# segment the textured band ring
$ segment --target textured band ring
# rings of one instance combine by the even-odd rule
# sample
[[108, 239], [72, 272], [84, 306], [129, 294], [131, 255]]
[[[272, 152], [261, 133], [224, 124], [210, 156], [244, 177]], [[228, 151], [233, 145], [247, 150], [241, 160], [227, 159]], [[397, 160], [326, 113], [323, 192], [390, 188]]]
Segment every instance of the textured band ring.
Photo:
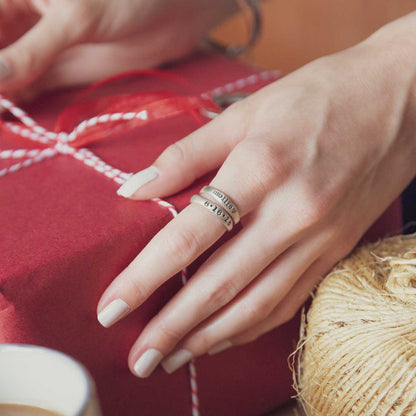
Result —
[[232, 201], [230, 197], [218, 189], [210, 186], [204, 186], [199, 193], [206, 198], [212, 198], [216, 202], [222, 206], [231, 217], [235, 225], [240, 221], [240, 216], [236, 204]]
[[206, 208], [214, 215], [221, 220], [224, 225], [229, 232], [233, 227], [234, 223], [232, 218], [222, 206], [218, 205], [211, 201], [202, 197], [196, 194], [191, 197], [190, 202], [199, 204]]

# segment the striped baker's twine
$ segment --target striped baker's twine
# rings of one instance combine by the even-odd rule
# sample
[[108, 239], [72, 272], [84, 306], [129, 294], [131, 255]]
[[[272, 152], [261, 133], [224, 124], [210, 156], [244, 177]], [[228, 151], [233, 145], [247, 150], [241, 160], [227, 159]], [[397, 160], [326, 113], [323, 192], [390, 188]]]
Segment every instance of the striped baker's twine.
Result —
[[246, 87], [255, 85], [259, 83], [272, 81], [277, 79], [281, 77], [282, 73], [277, 70], [266, 70], [231, 82], [224, 85], [203, 93], [201, 95], [202, 98], [210, 98], [228, 93], [231, 93], [235, 91], [241, 90]]
[[[0, 151], [0, 160], [12, 159], [20, 161], [6, 168], [0, 170], [0, 177], [12, 173], [29, 166], [60, 154], [69, 155], [111, 179], [118, 184], [124, 184], [133, 174], [124, 172], [109, 165], [87, 148], [73, 148], [69, 143], [73, 141], [89, 127], [121, 120], [131, 120], [135, 118], [147, 121], [148, 116], [146, 111], [134, 112], [120, 112], [93, 117], [80, 123], [69, 133], [63, 132], [57, 133], [49, 131], [37, 123], [21, 109], [15, 105], [9, 100], [0, 95], [0, 105], [14, 115], [22, 123], [4, 122], [3, 126], [18, 136], [50, 146], [42, 149], [13, 149]], [[240, 90], [248, 86], [277, 79], [282, 75], [277, 71], [263, 71], [235, 81], [201, 94], [201, 98], [210, 98]], [[197, 378], [195, 358], [188, 363], [190, 381], [192, 409], [192, 416], [200, 416]], [[170, 212], [174, 219], [179, 213], [175, 206], [160, 198], [152, 198], [151, 200]], [[187, 268], [183, 268], [180, 273], [183, 286], [188, 282]]]

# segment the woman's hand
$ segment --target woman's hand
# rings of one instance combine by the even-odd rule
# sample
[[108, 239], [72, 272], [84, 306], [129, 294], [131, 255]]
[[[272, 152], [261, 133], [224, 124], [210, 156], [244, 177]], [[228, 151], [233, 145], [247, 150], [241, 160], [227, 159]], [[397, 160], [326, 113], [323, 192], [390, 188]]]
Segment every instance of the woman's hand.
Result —
[[86, 84], [118, 72], [136, 68], [152, 67], [181, 57], [194, 49], [199, 43], [201, 36], [236, 10], [235, 0], [154, 0], [119, 0], [115, 1], [99, 0], [0, 0], [0, 46], [4, 48], [0, 53], [0, 92], [5, 92], [20, 96], [29, 96], [41, 91], [64, 86]]
[[[416, 99], [412, 85], [416, 67], [415, 48], [407, 39], [413, 38], [406, 29], [401, 37], [400, 27], [414, 27], [414, 14], [383, 29], [358, 46], [332, 56], [319, 59], [234, 105], [208, 124], [166, 149], [150, 168], [137, 174], [118, 191], [121, 195], [137, 199], [168, 196], [182, 190], [203, 174], [220, 167], [211, 184], [227, 194], [235, 201], [241, 213], [243, 227], [240, 232], [220, 248], [203, 264], [192, 278], [147, 325], [132, 348], [129, 357], [130, 370], [140, 377], [147, 377], [163, 358], [162, 365], [169, 374], [194, 357], [251, 341], [292, 318], [319, 280], [339, 260], [349, 253], [363, 234], [405, 187], [416, 173], [415, 107]], [[225, 228], [219, 220], [200, 205], [191, 204], [157, 234], [127, 268], [116, 278], [103, 295], [98, 307], [100, 321], [107, 327], [138, 307], [163, 283], [195, 259], [224, 234]], [[384, 49], [393, 46], [391, 53], [385, 54]]]

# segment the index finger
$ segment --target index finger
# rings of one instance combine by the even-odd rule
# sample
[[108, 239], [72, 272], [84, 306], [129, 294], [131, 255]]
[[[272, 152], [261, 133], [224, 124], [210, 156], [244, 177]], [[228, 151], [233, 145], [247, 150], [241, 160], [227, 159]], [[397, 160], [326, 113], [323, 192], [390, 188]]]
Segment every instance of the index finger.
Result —
[[203, 207], [191, 204], [154, 236], [148, 244], [130, 264], [110, 285], [104, 293], [98, 305], [98, 320], [104, 327], [108, 327], [142, 304], [151, 294], [167, 280], [188, 265], [223, 235], [226, 229], [222, 223]]

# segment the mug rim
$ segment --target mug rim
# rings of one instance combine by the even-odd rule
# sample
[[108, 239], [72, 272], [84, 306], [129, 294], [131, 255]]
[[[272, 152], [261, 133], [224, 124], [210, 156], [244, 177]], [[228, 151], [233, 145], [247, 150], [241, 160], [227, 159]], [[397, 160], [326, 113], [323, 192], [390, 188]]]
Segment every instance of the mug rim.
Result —
[[8, 343], [0, 343], [0, 354], [3, 349], [7, 351], [11, 349], [22, 350], [31, 350], [42, 351], [45, 353], [51, 353], [55, 355], [65, 359], [71, 362], [77, 366], [80, 370], [87, 383], [87, 391], [80, 408], [74, 416], [82, 416], [86, 410], [88, 405], [89, 399], [92, 398], [93, 389], [92, 388], [92, 378], [87, 369], [82, 363], [71, 356], [63, 352], [51, 348], [38, 345], [30, 344]]

